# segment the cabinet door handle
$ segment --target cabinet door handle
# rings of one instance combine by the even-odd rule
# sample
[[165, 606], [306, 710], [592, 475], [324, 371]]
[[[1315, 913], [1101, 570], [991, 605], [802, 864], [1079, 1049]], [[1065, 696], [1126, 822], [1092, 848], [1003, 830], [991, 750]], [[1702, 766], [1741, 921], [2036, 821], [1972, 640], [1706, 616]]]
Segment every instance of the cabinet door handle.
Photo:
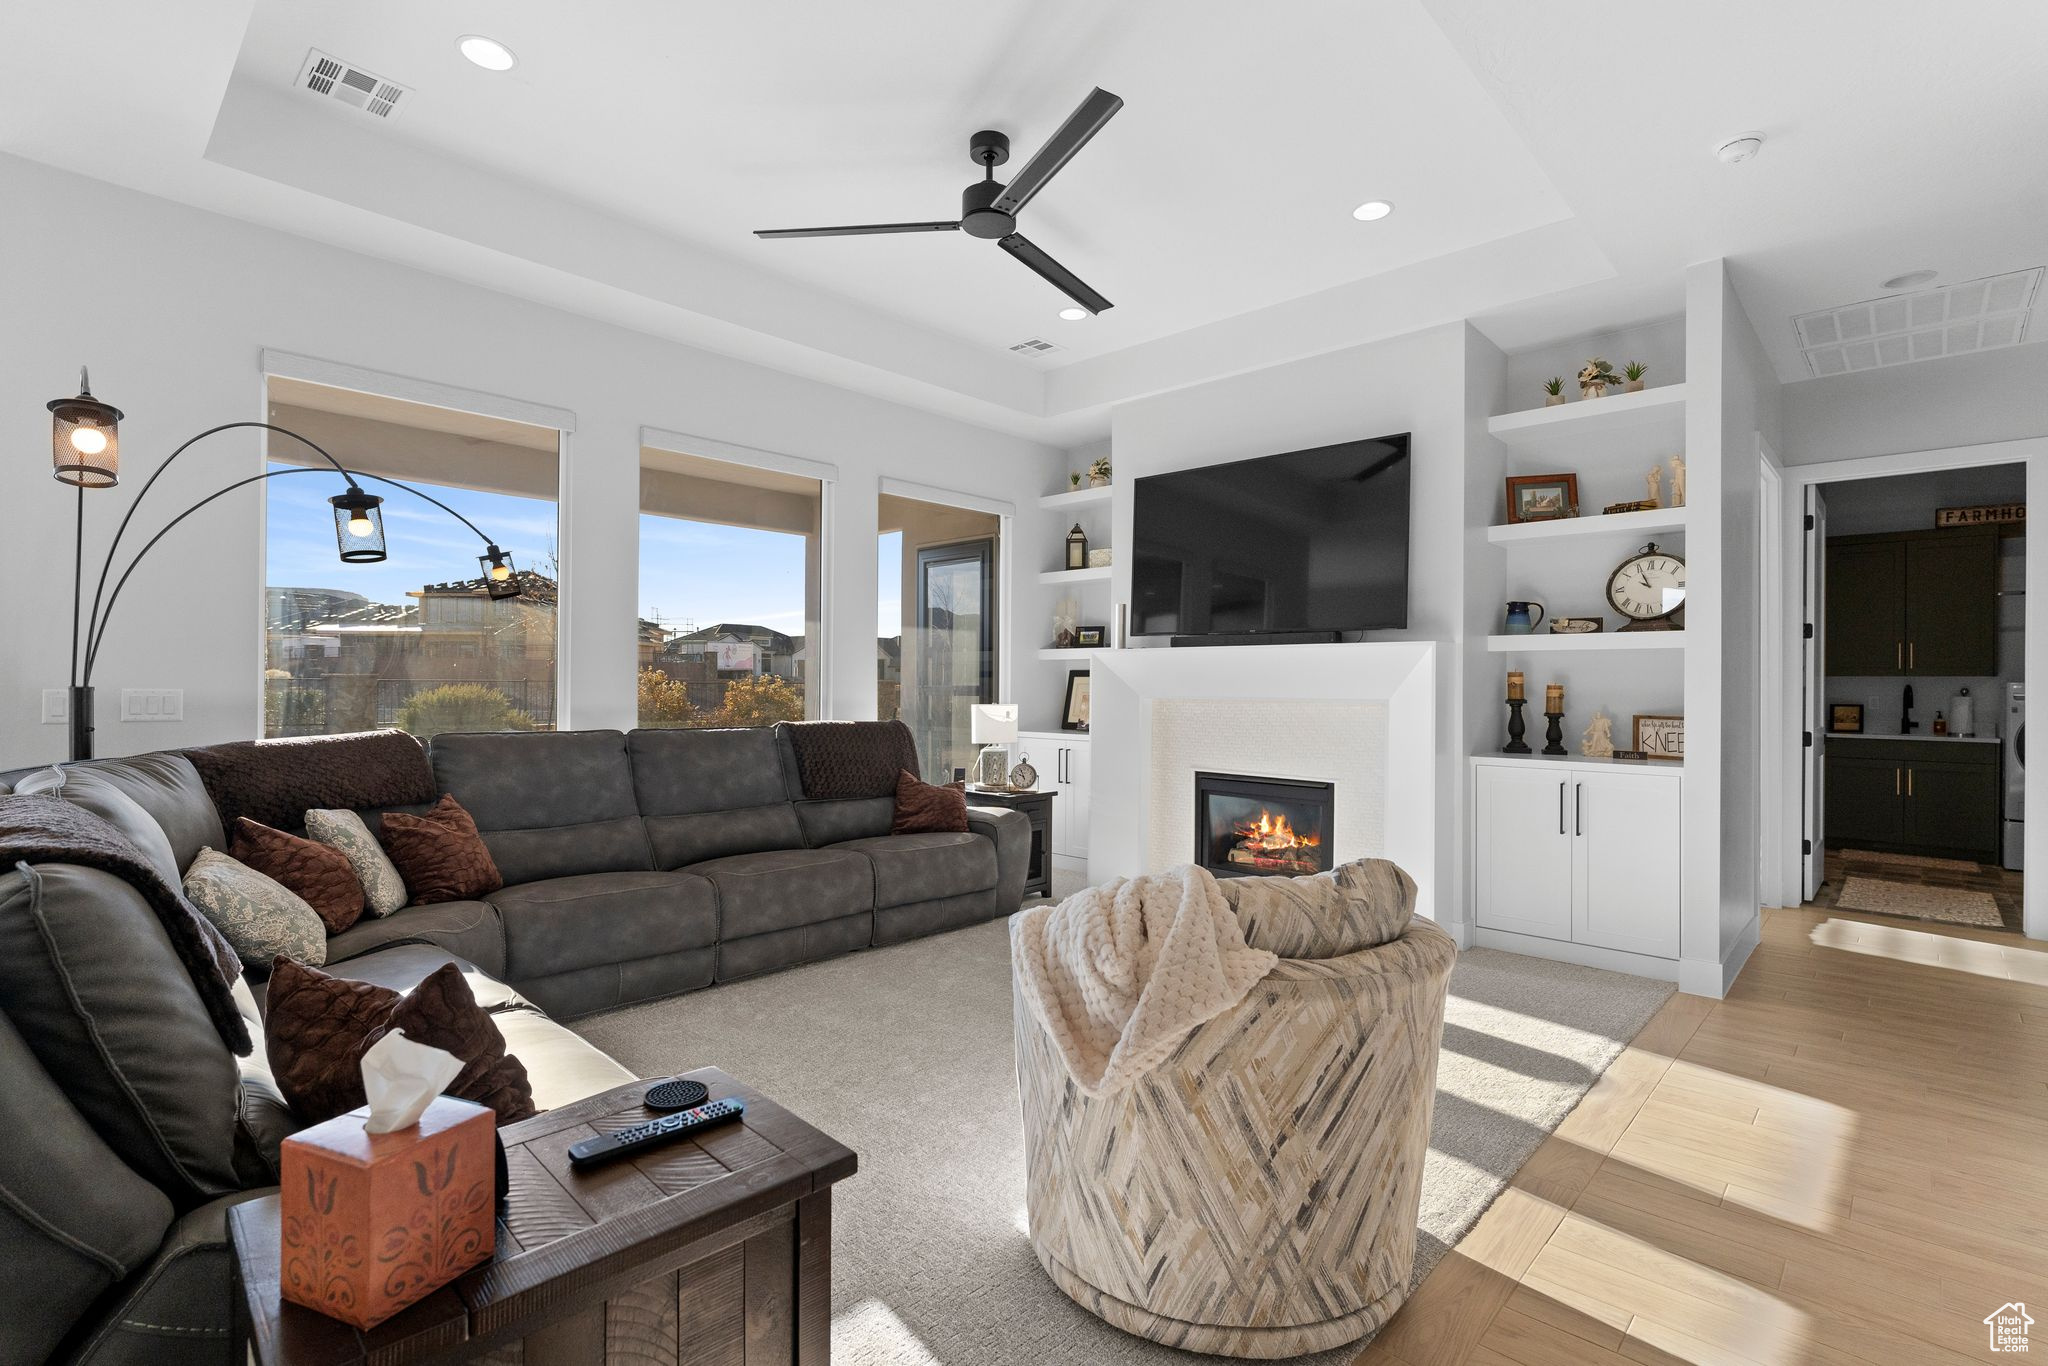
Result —
[[1895, 668], [1903, 669], [1905, 667], [1904, 660], [1904, 647], [1903, 642], [1895, 642]]
[[1895, 796], [1902, 795], [1902, 770], [1895, 767]]
[[1056, 775], [1056, 781], [1061, 784], [1068, 782], [1066, 766], [1066, 757], [1068, 752], [1064, 747], [1057, 751]]
[[1574, 834], [1583, 836], [1582, 802], [1583, 784], [1575, 784], [1573, 788], [1574, 824]]
[[1559, 785], [1559, 833], [1562, 837], [1567, 833], [1565, 811], [1565, 795], [1567, 783], [1562, 780]]
[[1907, 645], [1907, 667], [1910, 669], [1915, 667], [1915, 643], [1909, 641]]
[[1905, 795], [1909, 798], [1913, 796], [1913, 771], [1907, 768], [1906, 773], [1906, 791]]

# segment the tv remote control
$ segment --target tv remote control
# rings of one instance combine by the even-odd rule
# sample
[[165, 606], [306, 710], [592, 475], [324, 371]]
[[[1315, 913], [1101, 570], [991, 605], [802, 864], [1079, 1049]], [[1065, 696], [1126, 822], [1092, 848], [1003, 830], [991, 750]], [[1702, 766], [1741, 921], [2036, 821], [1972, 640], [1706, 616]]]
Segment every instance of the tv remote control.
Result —
[[710, 1102], [692, 1109], [670, 1114], [634, 1127], [580, 1141], [567, 1149], [572, 1167], [586, 1167], [638, 1153], [661, 1144], [742, 1117], [745, 1104], [736, 1098]]

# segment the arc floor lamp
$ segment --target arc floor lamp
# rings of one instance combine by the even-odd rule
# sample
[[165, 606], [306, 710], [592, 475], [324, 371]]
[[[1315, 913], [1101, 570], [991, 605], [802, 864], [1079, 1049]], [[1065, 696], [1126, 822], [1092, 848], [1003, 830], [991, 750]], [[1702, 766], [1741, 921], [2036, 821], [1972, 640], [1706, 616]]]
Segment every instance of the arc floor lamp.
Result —
[[83, 596], [85, 495], [87, 491], [115, 487], [119, 481], [119, 424], [125, 414], [90, 394], [88, 374], [82, 369], [79, 395], [50, 401], [54, 478], [78, 489], [69, 691], [70, 757], [74, 760], [93, 758], [93, 670], [115, 602], [143, 559], [180, 523], [214, 501], [242, 487], [284, 475], [325, 473], [323, 467], [273, 470], [231, 482], [179, 512], [139, 549], [107, 590], [124, 535], [154, 483], [186, 450], [208, 437], [235, 429], [261, 429], [292, 438], [321, 456], [345, 481], [345, 489], [330, 498], [338, 553], [343, 564], [381, 562], [388, 556], [379, 496], [366, 491], [357, 480], [367, 479], [404, 490], [442, 509], [480, 537], [486, 549], [479, 559], [487, 595], [493, 599], [514, 598], [522, 593], [510, 556], [458, 511], [402, 481], [350, 470], [313, 441], [284, 427], [257, 421], [233, 421], [204, 430], [177, 447], [152, 473], [121, 520], [102, 564], [89, 614]]

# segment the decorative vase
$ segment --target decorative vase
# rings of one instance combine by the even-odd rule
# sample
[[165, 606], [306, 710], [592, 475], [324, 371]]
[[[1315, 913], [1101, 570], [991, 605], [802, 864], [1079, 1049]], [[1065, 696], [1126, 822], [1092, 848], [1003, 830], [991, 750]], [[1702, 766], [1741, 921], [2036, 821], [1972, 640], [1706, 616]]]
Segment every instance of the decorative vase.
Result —
[[1645, 385], [1645, 381], [1641, 379], [1626, 380], [1623, 387], [1625, 392], [1631, 393], [1644, 391]]
[[1605, 385], [1581, 385], [1582, 399], [1596, 399], [1605, 395]]
[[1111, 481], [1109, 477], [1105, 475], [1098, 475], [1091, 473], [1089, 477], [1089, 487], [1101, 487], [1108, 486]]
[[[1545, 609], [1542, 603], [1512, 600], [1506, 603], [1504, 633], [1511, 635], [1525, 635], [1533, 633], [1545, 616]], [[1532, 608], [1535, 614], [1533, 619], [1531, 615]]]
[[1563, 405], [1566, 401], [1566, 397], [1561, 394], [1545, 394], [1544, 407]]

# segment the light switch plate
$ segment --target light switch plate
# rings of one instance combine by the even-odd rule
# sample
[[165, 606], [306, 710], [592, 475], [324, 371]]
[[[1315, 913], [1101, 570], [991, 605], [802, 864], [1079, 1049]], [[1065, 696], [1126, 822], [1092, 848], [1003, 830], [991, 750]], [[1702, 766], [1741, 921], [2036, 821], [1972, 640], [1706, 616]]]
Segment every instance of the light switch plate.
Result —
[[174, 722], [183, 720], [183, 689], [135, 689], [123, 688], [121, 695], [121, 719], [125, 722]]
[[41, 691], [41, 724], [68, 724], [69, 690], [62, 688], [46, 688]]

